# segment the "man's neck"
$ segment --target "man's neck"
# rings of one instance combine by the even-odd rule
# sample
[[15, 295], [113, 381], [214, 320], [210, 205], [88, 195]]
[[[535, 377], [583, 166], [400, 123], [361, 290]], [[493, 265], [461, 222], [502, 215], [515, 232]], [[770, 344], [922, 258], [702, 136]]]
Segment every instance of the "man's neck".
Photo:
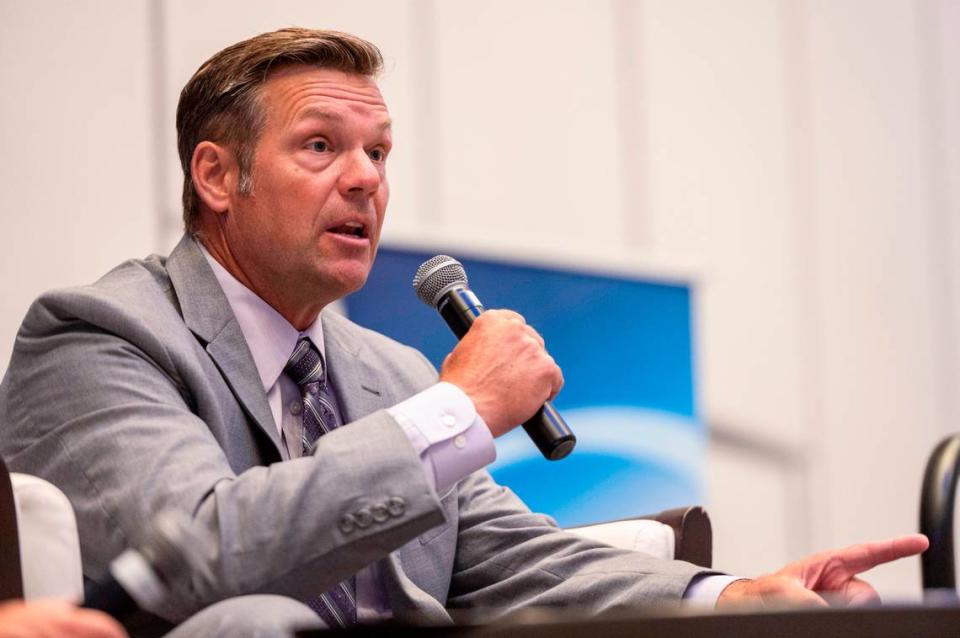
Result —
[[272, 307], [290, 323], [297, 330], [302, 331], [311, 326], [316, 320], [324, 304], [312, 304], [308, 306], [286, 303], [281, 295], [274, 294], [265, 286], [258, 286], [252, 277], [248, 276], [239, 263], [234, 257], [227, 244], [221, 241], [210, 241], [210, 237], [200, 234], [195, 238], [215, 260], [240, 283]]

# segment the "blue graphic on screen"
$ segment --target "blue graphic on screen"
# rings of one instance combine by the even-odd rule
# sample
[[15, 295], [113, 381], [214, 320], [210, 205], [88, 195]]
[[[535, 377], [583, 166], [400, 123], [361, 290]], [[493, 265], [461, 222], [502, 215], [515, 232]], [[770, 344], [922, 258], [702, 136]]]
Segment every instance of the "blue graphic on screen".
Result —
[[[534, 510], [552, 515], [563, 527], [624, 517], [702, 502], [702, 467], [705, 451], [705, 431], [696, 416], [690, 290], [686, 286], [575, 271], [570, 269], [537, 267], [483, 259], [460, 259], [467, 273], [471, 288], [487, 308], [510, 308], [519, 312], [544, 336], [549, 351], [564, 371], [565, 387], [554, 402], [579, 439], [572, 455], [558, 462], [546, 461], [520, 428], [497, 440], [498, 459], [490, 469], [497, 481], [510, 487]], [[415, 271], [432, 253], [382, 247], [365, 288], [346, 299], [347, 314], [352, 320], [420, 350], [438, 367], [457, 341], [436, 311], [418, 301], [410, 284]]]

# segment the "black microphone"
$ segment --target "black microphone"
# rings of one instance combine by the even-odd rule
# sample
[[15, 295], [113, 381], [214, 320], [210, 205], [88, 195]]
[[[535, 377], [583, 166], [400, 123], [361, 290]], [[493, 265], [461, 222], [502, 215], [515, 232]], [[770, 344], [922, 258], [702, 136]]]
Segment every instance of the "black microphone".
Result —
[[190, 527], [186, 517], [166, 511], [157, 516], [147, 540], [140, 549], [127, 549], [110, 563], [106, 577], [101, 581], [88, 581], [85, 586], [83, 607], [102, 611], [122, 622], [137, 610], [144, 610], [158, 615], [168, 598], [174, 583], [185, 577], [191, 569], [193, 552], [201, 550], [202, 541]]
[[[418, 268], [413, 282], [418, 298], [428, 305], [435, 307], [458, 339], [462, 339], [478, 316], [484, 311], [484, 307], [469, 288], [465, 271], [461, 263], [447, 255], [437, 255], [426, 261]], [[576, 437], [560, 415], [550, 402], [546, 403], [522, 426], [547, 460], [558, 460], [566, 457], [575, 447]]]

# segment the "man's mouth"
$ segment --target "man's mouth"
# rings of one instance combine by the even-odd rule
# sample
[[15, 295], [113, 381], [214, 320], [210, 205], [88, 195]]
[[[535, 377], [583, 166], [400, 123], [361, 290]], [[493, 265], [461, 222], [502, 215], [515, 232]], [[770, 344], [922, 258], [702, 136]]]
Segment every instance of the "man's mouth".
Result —
[[352, 221], [329, 229], [328, 232], [362, 238], [367, 237], [366, 226], [361, 223]]

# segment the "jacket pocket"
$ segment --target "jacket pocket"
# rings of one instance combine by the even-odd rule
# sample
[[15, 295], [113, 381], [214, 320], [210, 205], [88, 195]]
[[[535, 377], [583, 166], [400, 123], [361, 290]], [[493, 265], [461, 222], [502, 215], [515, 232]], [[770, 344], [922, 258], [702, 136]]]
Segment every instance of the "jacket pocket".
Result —
[[435, 527], [420, 535], [419, 538], [421, 544], [426, 544], [450, 530], [452, 528], [451, 521], [456, 517], [458, 504], [457, 503], [457, 494], [456, 485], [450, 487], [440, 498], [445, 520], [445, 522]]

